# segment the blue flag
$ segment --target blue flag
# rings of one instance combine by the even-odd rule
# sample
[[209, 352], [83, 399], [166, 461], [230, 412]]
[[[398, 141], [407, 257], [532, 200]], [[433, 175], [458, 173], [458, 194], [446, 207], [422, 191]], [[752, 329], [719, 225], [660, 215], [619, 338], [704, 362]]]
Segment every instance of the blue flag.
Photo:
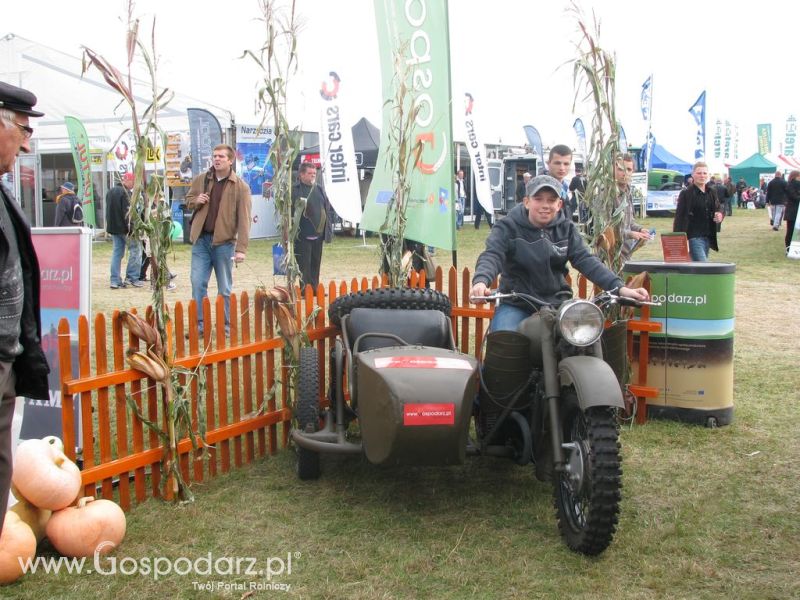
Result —
[[529, 144], [536, 155], [542, 160], [544, 160], [543, 153], [543, 148], [540, 134], [537, 129], [529, 125], [523, 126]]
[[655, 136], [651, 133], [649, 133], [647, 142], [645, 143], [643, 152], [642, 157], [642, 163], [639, 170], [649, 171], [650, 167], [651, 154], [656, 142]]
[[628, 148], [626, 136], [624, 129], [620, 123], [619, 128], [619, 148], [621, 153], [625, 154], [628, 152]]
[[587, 155], [586, 134], [584, 125], [581, 119], [577, 118], [573, 125], [577, 137], [578, 149], [583, 156], [585, 162], [587, 159]]
[[645, 80], [642, 86], [641, 97], [641, 108], [642, 116], [645, 121], [649, 120], [652, 106], [652, 75]]
[[689, 111], [692, 115], [697, 126], [697, 130], [695, 148], [695, 159], [700, 161], [705, 155], [705, 118], [706, 96], [706, 91], [703, 91], [700, 95], [695, 103], [690, 107]]

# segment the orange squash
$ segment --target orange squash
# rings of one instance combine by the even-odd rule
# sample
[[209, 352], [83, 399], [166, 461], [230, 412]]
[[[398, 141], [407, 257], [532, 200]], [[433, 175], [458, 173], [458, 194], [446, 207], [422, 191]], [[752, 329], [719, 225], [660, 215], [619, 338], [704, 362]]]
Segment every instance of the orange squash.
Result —
[[110, 552], [118, 546], [124, 537], [126, 528], [126, 519], [123, 511], [116, 503], [104, 499], [96, 500], [92, 497], [83, 497], [78, 501], [77, 505], [65, 508], [54, 513], [48, 522], [46, 528], [47, 537], [60, 554], [70, 557], [91, 557], [96, 552], [103, 554]]
[[79, 468], [53, 445], [44, 440], [30, 439], [19, 444], [15, 454], [12, 481], [24, 497], [35, 506], [53, 511], [61, 509], [71, 504], [78, 496], [81, 486], [81, 476]]
[[15, 581], [24, 574], [20, 562], [25, 563], [34, 559], [37, 543], [33, 532], [29, 526], [21, 520], [15, 512], [7, 512], [0, 536], [0, 584], [7, 584]]
[[30, 527], [36, 538], [37, 543], [41, 541], [45, 536], [45, 531], [46, 525], [51, 516], [52, 510], [38, 508], [27, 500], [12, 483], [11, 491], [17, 500], [16, 504], [8, 509], [18, 515], [20, 519]]

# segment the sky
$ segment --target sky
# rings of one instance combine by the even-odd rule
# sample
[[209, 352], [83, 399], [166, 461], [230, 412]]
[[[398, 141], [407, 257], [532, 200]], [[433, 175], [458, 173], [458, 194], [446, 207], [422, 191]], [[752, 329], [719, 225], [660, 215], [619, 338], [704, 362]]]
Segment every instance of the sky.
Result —
[[[631, 145], [642, 145], [648, 129], [640, 110], [641, 84], [653, 74], [652, 130], [658, 142], [684, 160], [693, 161], [695, 127], [688, 109], [704, 89], [707, 95], [706, 152], [710, 156], [715, 119], [728, 120], [739, 126], [739, 160], [756, 152], [756, 123], [772, 123], [774, 152], [780, 151], [788, 115], [800, 116], [800, 76], [796, 73], [800, 48], [800, 3], [795, 0], [764, 0], [742, 3], [725, 0], [674, 0], [660, 3], [645, 0], [580, 0], [584, 12], [600, 19], [600, 45], [615, 54], [617, 63], [616, 91], [617, 113]], [[455, 114], [462, 109], [464, 92], [471, 93], [480, 112], [480, 137], [484, 143], [524, 144], [523, 124], [538, 127], [546, 146], [558, 143], [576, 144], [572, 124], [579, 115], [589, 128], [587, 107], [575, 104], [576, 92], [571, 63], [577, 57], [578, 24], [567, 0], [450, 0], [449, 9], [452, 96]], [[133, 10], [149, 36], [154, 17], [160, 84], [233, 112], [238, 123], [259, 123], [254, 107], [260, 72], [253, 59], [241, 58], [245, 50], [257, 50], [265, 38], [258, 0], [192, 1], [137, 0]], [[341, 91], [350, 97], [352, 121], [364, 116], [380, 128], [383, 103], [372, 0], [295, 0], [302, 27], [297, 41], [299, 71], [290, 78], [289, 121], [310, 131], [318, 128], [318, 89], [330, 70], [342, 78]], [[28, 0], [4, 5], [1, 34], [13, 33], [78, 57], [85, 45], [120, 66], [124, 63], [126, 3], [122, 0]], [[454, 139], [464, 139], [458, 120], [454, 119]]]

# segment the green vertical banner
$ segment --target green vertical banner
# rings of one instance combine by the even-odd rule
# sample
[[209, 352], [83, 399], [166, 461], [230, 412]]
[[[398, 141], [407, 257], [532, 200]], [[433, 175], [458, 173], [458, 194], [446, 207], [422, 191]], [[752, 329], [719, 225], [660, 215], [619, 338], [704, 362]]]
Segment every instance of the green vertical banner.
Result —
[[[453, 139], [452, 134], [448, 16], [446, 0], [374, 0], [382, 74], [382, 87], [384, 100], [382, 137], [374, 176], [365, 206], [361, 227], [379, 233], [385, 220], [387, 208], [394, 194], [394, 174], [388, 159], [397, 149], [390, 149], [388, 131], [398, 124], [392, 124], [392, 99], [397, 98], [396, 87], [404, 84], [409, 90], [405, 115], [417, 108], [410, 143], [422, 143], [422, 150], [410, 175], [410, 194], [407, 206], [405, 237], [428, 245], [450, 250], [455, 250], [454, 184]], [[395, 57], [398, 53], [409, 68], [406, 81], [400, 81], [395, 72]]]
[[772, 141], [771, 129], [772, 129], [771, 124], [757, 124], [757, 129], [758, 149], [759, 153], [763, 155], [771, 153]]
[[96, 227], [96, 222], [94, 202], [94, 193], [91, 172], [91, 160], [87, 135], [83, 123], [76, 118], [66, 115], [65, 120], [77, 176], [78, 190], [77, 195], [83, 207], [84, 223], [89, 226]]

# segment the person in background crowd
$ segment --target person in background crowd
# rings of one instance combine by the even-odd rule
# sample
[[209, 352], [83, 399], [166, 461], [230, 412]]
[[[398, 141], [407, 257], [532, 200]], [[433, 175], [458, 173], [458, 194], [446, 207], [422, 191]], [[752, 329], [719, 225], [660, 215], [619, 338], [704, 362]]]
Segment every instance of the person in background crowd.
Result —
[[300, 165], [297, 181], [293, 184], [291, 195], [294, 214], [297, 214], [297, 203], [304, 203], [297, 236], [294, 243], [294, 254], [301, 276], [300, 286], [303, 291], [306, 285], [311, 285], [315, 295], [318, 288], [323, 247], [323, 242], [331, 242], [333, 233], [333, 212], [324, 189], [316, 183], [317, 169], [313, 163], [305, 162]]
[[730, 174], [725, 177], [724, 185], [726, 189], [727, 193], [726, 216], [732, 216], [732, 212], [733, 198], [737, 195], [735, 186], [732, 181]]
[[455, 189], [457, 201], [456, 204], [456, 229], [460, 230], [463, 225], [465, 207], [467, 198], [466, 187], [466, 183], [464, 180], [464, 170], [458, 170], [455, 181]]
[[[712, 180], [714, 187], [723, 215], [729, 215], [732, 209], [730, 205], [731, 199], [728, 195], [727, 187], [723, 184], [719, 176], [714, 176]], [[717, 227], [718, 233], [721, 229], [721, 226], [718, 222]]]
[[[130, 172], [123, 174], [120, 181], [106, 193], [106, 231], [111, 236], [113, 245], [110, 267], [110, 288], [114, 290], [130, 286], [139, 288], [143, 286], [140, 276], [142, 260], [142, 249], [141, 242], [132, 235], [130, 212], [131, 200], [130, 196], [134, 183], [134, 174]], [[125, 280], [121, 280], [121, 263], [127, 247], [128, 254]]]
[[187, 207], [192, 211], [190, 240], [192, 244], [190, 275], [192, 287], [192, 296], [196, 303], [199, 334], [203, 335], [203, 300], [207, 297], [208, 283], [213, 269], [216, 277], [218, 294], [224, 297], [224, 314], [226, 334], [229, 330], [230, 314], [230, 297], [233, 280], [233, 266], [245, 260], [249, 239], [252, 204], [250, 188], [233, 170], [235, 152], [229, 145], [221, 144], [213, 148], [211, 169], [195, 177], [186, 196]]
[[[152, 249], [150, 240], [148, 236], [142, 237], [142, 262], [140, 272], [140, 281], [144, 282], [148, 280], [147, 273], [149, 268], [151, 289], [155, 289], [158, 278], [158, 267], [157, 262], [152, 255]], [[158, 213], [157, 218], [159, 222], [164, 222], [168, 221], [172, 224], [172, 214], [166, 201], [163, 195], [153, 200], [150, 210]], [[177, 287], [173, 279], [177, 276], [170, 271], [166, 287], [166, 291], [174, 291]]]
[[[12, 475], [12, 423], [17, 395], [46, 401], [50, 398], [48, 379], [49, 367], [41, 344], [40, 295], [40, 269], [28, 222], [20, 206], [0, 179], [0, 299], [0, 408], [0, 534], [3, 528]], [[29, 118], [45, 116], [33, 109], [38, 99], [29, 91], [0, 81], [0, 177], [13, 171], [18, 153], [31, 153], [30, 139], [33, 133]]]
[[737, 208], [746, 208], [746, 200], [743, 198], [743, 194], [748, 187], [743, 177], [740, 177], [736, 185], [737, 199]]
[[722, 210], [722, 214], [726, 216], [730, 215], [733, 210], [731, 203], [732, 196], [728, 196], [728, 188], [722, 182], [722, 178], [717, 175], [714, 178], [714, 189], [717, 193], [717, 200], [719, 200], [719, 205]]
[[75, 194], [75, 186], [70, 182], [65, 182], [60, 187], [60, 192], [56, 198], [56, 206], [54, 227], [65, 227], [78, 226], [82, 225], [83, 220], [79, 219], [76, 223], [73, 219], [76, 214], [76, 206], [81, 203]]
[[585, 194], [586, 186], [586, 178], [583, 173], [583, 169], [580, 165], [576, 165], [575, 171], [575, 175], [570, 182], [569, 187], [571, 194], [572, 207], [578, 207], [579, 215], [579, 220], [581, 223], [585, 223], [588, 217], [588, 211], [583, 202], [583, 195]]
[[766, 201], [770, 208], [771, 224], [773, 231], [778, 231], [782, 221], [786, 202], [786, 182], [783, 178], [783, 173], [780, 171], [776, 171], [775, 176], [766, 187]]
[[694, 178], [690, 175], [685, 180], [682, 189], [684, 190], [692, 187], [692, 186], [694, 182]]
[[547, 163], [548, 174], [556, 179], [561, 186], [560, 196], [562, 200], [562, 210], [567, 217], [571, 220], [576, 207], [571, 204], [569, 197], [569, 183], [566, 179], [571, 167], [572, 161], [572, 152], [568, 145], [559, 144], [552, 147], [550, 150]]
[[532, 176], [530, 172], [525, 172], [522, 177], [522, 181], [518, 182], [515, 195], [517, 203], [522, 202], [526, 194], [526, 189], [527, 183], [531, 180]]
[[624, 154], [618, 157], [615, 166], [615, 177], [618, 191], [617, 206], [624, 206], [622, 232], [624, 239], [621, 251], [624, 260], [628, 260], [633, 252], [645, 242], [651, 240], [649, 231], [634, 221], [633, 202], [631, 186], [631, 177], [635, 170], [633, 157], [629, 154]]
[[786, 227], [785, 245], [787, 252], [792, 240], [793, 231], [795, 227], [798, 210], [800, 203], [800, 170], [792, 170], [789, 175], [786, 191], [786, 209], [785, 213]]
[[673, 232], [685, 232], [688, 238], [690, 254], [693, 261], [702, 262], [707, 262], [709, 248], [718, 251], [716, 224], [721, 223], [724, 218], [713, 186], [707, 185], [709, 177], [707, 164], [701, 161], [694, 164], [692, 172], [692, 186], [681, 191], [678, 197], [673, 227]]

